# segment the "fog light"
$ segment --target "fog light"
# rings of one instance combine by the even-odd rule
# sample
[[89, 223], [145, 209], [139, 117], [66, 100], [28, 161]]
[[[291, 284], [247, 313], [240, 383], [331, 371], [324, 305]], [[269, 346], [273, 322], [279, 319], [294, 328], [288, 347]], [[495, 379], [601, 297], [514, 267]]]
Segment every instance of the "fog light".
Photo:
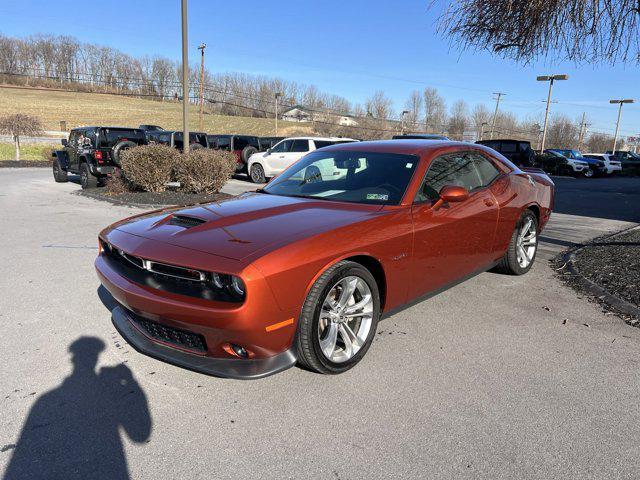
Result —
[[231, 347], [236, 355], [242, 358], [247, 358], [248, 354], [247, 350], [243, 347], [233, 344], [231, 344]]

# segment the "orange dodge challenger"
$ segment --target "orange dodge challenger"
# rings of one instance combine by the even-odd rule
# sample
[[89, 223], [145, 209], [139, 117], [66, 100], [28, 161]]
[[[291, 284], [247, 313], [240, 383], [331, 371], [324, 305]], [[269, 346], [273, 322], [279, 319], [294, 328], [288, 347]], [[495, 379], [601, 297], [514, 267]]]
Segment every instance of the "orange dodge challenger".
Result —
[[335, 374], [346, 371], [360, 361], [370, 347], [380, 318], [492, 267], [513, 276], [527, 273], [535, 259], [539, 234], [551, 215], [555, 184], [539, 169], [520, 169], [498, 153], [480, 145], [444, 141], [396, 140], [341, 144], [317, 150], [301, 159], [262, 189], [221, 202], [154, 211], [120, 221], [99, 233], [100, 253], [95, 264], [101, 282], [119, 304], [112, 312], [113, 323], [125, 339], [138, 351], [182, 367], [222, 377], [257, 378], [281, 371], [298, 363], [320, 373]]

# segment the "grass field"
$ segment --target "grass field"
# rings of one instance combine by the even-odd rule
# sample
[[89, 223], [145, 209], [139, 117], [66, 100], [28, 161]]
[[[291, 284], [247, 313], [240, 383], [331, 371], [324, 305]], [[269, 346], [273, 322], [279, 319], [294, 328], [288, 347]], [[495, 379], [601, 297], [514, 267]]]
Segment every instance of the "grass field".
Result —
[[[49, 145], [38, 143], [40, 144], [22, 144], [20, 150], [21, 156], [21, 160], [44, 160], [43, 153], [46, 149], [60, 148], [59, 143], [55, 145], [53, 144]], [[15, 146], [11, 143], [0, 143], [0, 161], [11, 160], [15, 160]]]
[[[0, 116], [16, 113], [22, 113], [36, 116], [40, 118], [46, 130], [60, 130], [60, 121], [67, 121], [67, 129], [79, 126], [91, 125], [136, 126], [143, 124], [159, 125], [166, 129], [180, 129], [182, 121], [182, 109], [180, 103], [171, 101], [162, 102], [114, 95], [24, 89], [19, 89], [0, 86]], [[205, 114], [204, 119], [204, 130], [209, 133], [231, 133], [267, 136], [275, 135], [274, 119], [266, 119]], [[279, 135], [311, 134], [311, 126], [298, 123], [279, 121]], [[190, 129], [198, 130], [198, 107], [194, 105], [190, 109]]]

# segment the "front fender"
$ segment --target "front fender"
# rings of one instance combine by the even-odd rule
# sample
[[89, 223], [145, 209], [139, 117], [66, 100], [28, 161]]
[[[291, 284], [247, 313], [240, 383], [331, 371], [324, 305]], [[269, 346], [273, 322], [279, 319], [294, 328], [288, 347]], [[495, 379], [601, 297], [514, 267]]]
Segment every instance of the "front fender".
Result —
[[63, 150], [58, 150], [53, 152], [53, 156], [58, 160], [62, 169], [66, 171], [68, 168], [69, 164], [69, 160], [67, 152]]

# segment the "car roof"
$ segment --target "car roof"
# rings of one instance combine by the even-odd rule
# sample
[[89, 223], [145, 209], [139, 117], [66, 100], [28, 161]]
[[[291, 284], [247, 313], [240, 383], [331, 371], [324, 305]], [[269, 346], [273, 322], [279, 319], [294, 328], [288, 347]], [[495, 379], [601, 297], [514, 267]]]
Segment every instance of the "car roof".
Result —
[[384, 140], [368, 141], [348, 143], [342, 143], [323, 148], [323, 151], [361, 151], [418, 155], [424, 154], [434, 150], [445, 149], [449, 147], [459, 147], [460, 149], [491, 150], [486, 147], [472, 143], [454, 141], [418, 139], [398, 139], [394, 140]]
[[357, 142], [357, 140], [351, 138], [341, 137], [324, 137], [304, 136], [298, 136], [294, 137], [284, 137], [283, 140], [308, 140], [331, 141], [350, 141]]

